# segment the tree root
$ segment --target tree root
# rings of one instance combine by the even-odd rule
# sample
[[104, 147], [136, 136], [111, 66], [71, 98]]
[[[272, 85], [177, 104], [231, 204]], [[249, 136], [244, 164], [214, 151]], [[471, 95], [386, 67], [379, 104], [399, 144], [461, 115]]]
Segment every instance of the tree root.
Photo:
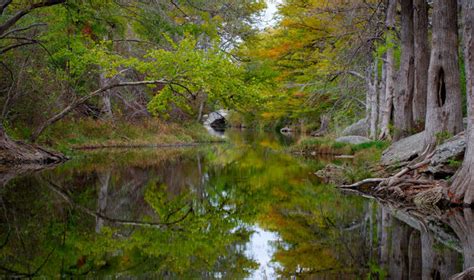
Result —
[[[398, 200], [403, 200], [413, 202], [418, 205], [435, 205], [441, 201], [445, 196], [444, 190], [448, 185], [443, 181], [427, 180], [418, 175], [418, 170], [425, 167], [430, 163], [433, 153], [429, 153], [420, 162], [420, 158], [418, 158], [413, 161], [394, 175], [387, 178], [371, 178], [360, 181], [350, 185], [343, 185], [339, 187], [345, 189], [360, 190], [358, 191], [369, 193], [376, 197], [388, 198]], [[415, 174], [408, 174], [412, 172]]]

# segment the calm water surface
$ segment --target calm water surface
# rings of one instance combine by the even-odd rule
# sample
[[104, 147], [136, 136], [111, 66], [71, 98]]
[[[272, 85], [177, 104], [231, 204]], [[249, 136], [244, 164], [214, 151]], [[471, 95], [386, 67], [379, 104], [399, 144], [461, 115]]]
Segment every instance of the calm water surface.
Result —
[[360, 279], [444, 279], [474, 263], [474, 239], [470, 235], [474, 220], [470, 211], [449, 213], [451, 225], [413, 218], [409, 215], [360, 196], [343, 194], [332, 186], [321, 183], [312, 173], [327, 164], [328, 160], [296, 158], [282, 150], [294, 140], [283, 136], [230, 131], [226, 133], [229, 143], [194, 148], [169, 149], [108, 150], [89, 152], [53, 169], [14, 178], [0, 189], [0, 273], [5, 277], [69, 278], [74, 277], [102, 278], [197, 279]]

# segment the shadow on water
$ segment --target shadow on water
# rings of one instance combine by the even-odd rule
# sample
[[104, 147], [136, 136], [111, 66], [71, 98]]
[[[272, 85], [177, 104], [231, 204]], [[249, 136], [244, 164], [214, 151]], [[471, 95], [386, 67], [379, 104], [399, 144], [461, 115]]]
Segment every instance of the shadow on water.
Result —
[[343, 194], [333, 187], [321, 184], [312, 173], [326, 164], [326, 160], [310, 160], [294, 157], [284, 152], [284, 147], [295, 140], [281, 136], [248, 131], [240, 132], [231, 131], [226, 133], [229, 142], [221, 145], [174, 149], [145, 149], [93, 151], [54, 169], [14, 178], [9, 174], [8, 181], [0, 190], [0, 272], [3, 277], [27, 277], [42, 276], [48, 278], [81, 276], [98, 277], [114, 275], [120, 278], [140, 277], [174, 279], [272, 279], [276, 278], [333, 279], [387, 278], [394, 279], [444, 279], [474, 264], [474, 217], [471, 210], [453, 211], [427, 217], [396, 210], [360, 196]]

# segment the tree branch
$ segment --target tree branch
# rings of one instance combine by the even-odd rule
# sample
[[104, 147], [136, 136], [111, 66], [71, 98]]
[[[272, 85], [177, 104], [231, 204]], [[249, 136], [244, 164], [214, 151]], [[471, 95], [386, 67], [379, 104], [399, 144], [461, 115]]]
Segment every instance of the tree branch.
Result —
[[0, 7], [0, 15], [2, 15], [4, 11], [13, 0], [6, 0]]
[[132, 82], [123, 82], [109, 85], [92, 92], [78, 99], [69, 105], [60, 112], [55, 115], [49, 119], [38, 128], [32, 135], [30, 139], [32, 142], [36, 141], [40, 134], [49, 126], [60, 120], [73, 110], [88, 100], [108, 90], [119, 87], [136, 86], [144, 85], [163, 84], [169, 84], [169, 80], [161, 79], [159, 80], [140, 81]]
[[13, 49], [27, 45], [30, 45], [38, 43], [37, 41], [33, 40], [32, 41], [28, 41], [11, 45], [2, 49], [0, 49], [0, 55], [1, 55]]
[[[39, 8], [51, 6], [61, 4], [66, 2], [66, 0], [44, 0], [44, 1], [37, 3], [31, 4], [31, 5], [24, 9], [19, 11], [3, 23], [0, 26], [0, 36], [2, 35], [10, 28], [14, 25], [23, 17], [28, 14], [32, 11]], [[6, 0], [8, 1], [2, 6], [2, 10], [0, 10], [3, 14], [3, 11], [4, 7], [8, 6], [10, 0]]]
[[0, 39], [2, 39], [9, 35], [14, 33], [19, 32], [25, 31], [35, 27], [41, 26], [45, 26], [48, 24], [44, 23], [36, 23], [34, 24], [33, 24], [23, 28], [20, 28], [14, 29], [0, 36]]

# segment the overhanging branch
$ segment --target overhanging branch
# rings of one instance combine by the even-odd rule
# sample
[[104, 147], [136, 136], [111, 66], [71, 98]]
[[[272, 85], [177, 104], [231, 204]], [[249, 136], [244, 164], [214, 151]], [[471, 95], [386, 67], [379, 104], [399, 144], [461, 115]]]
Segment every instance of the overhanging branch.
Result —
[[[19, 11], [12, 16], [10, 18], [0, 25], [0, 36], [4, 34], [7, 31], [14, 25], [23, 17], [28, 14], [32, 11], [39, 8], [51, 6], [61, 4], [66, 2], [66, 0], [45, 0], [38, 3], [31, 4], [31, 5], [24, 9]], [[7, 0], [7, 1], [2, 7], [0, 11], [1, 12], [0, 14], [3, 13], [4, 9], [9, 5], [11, 1]]]

